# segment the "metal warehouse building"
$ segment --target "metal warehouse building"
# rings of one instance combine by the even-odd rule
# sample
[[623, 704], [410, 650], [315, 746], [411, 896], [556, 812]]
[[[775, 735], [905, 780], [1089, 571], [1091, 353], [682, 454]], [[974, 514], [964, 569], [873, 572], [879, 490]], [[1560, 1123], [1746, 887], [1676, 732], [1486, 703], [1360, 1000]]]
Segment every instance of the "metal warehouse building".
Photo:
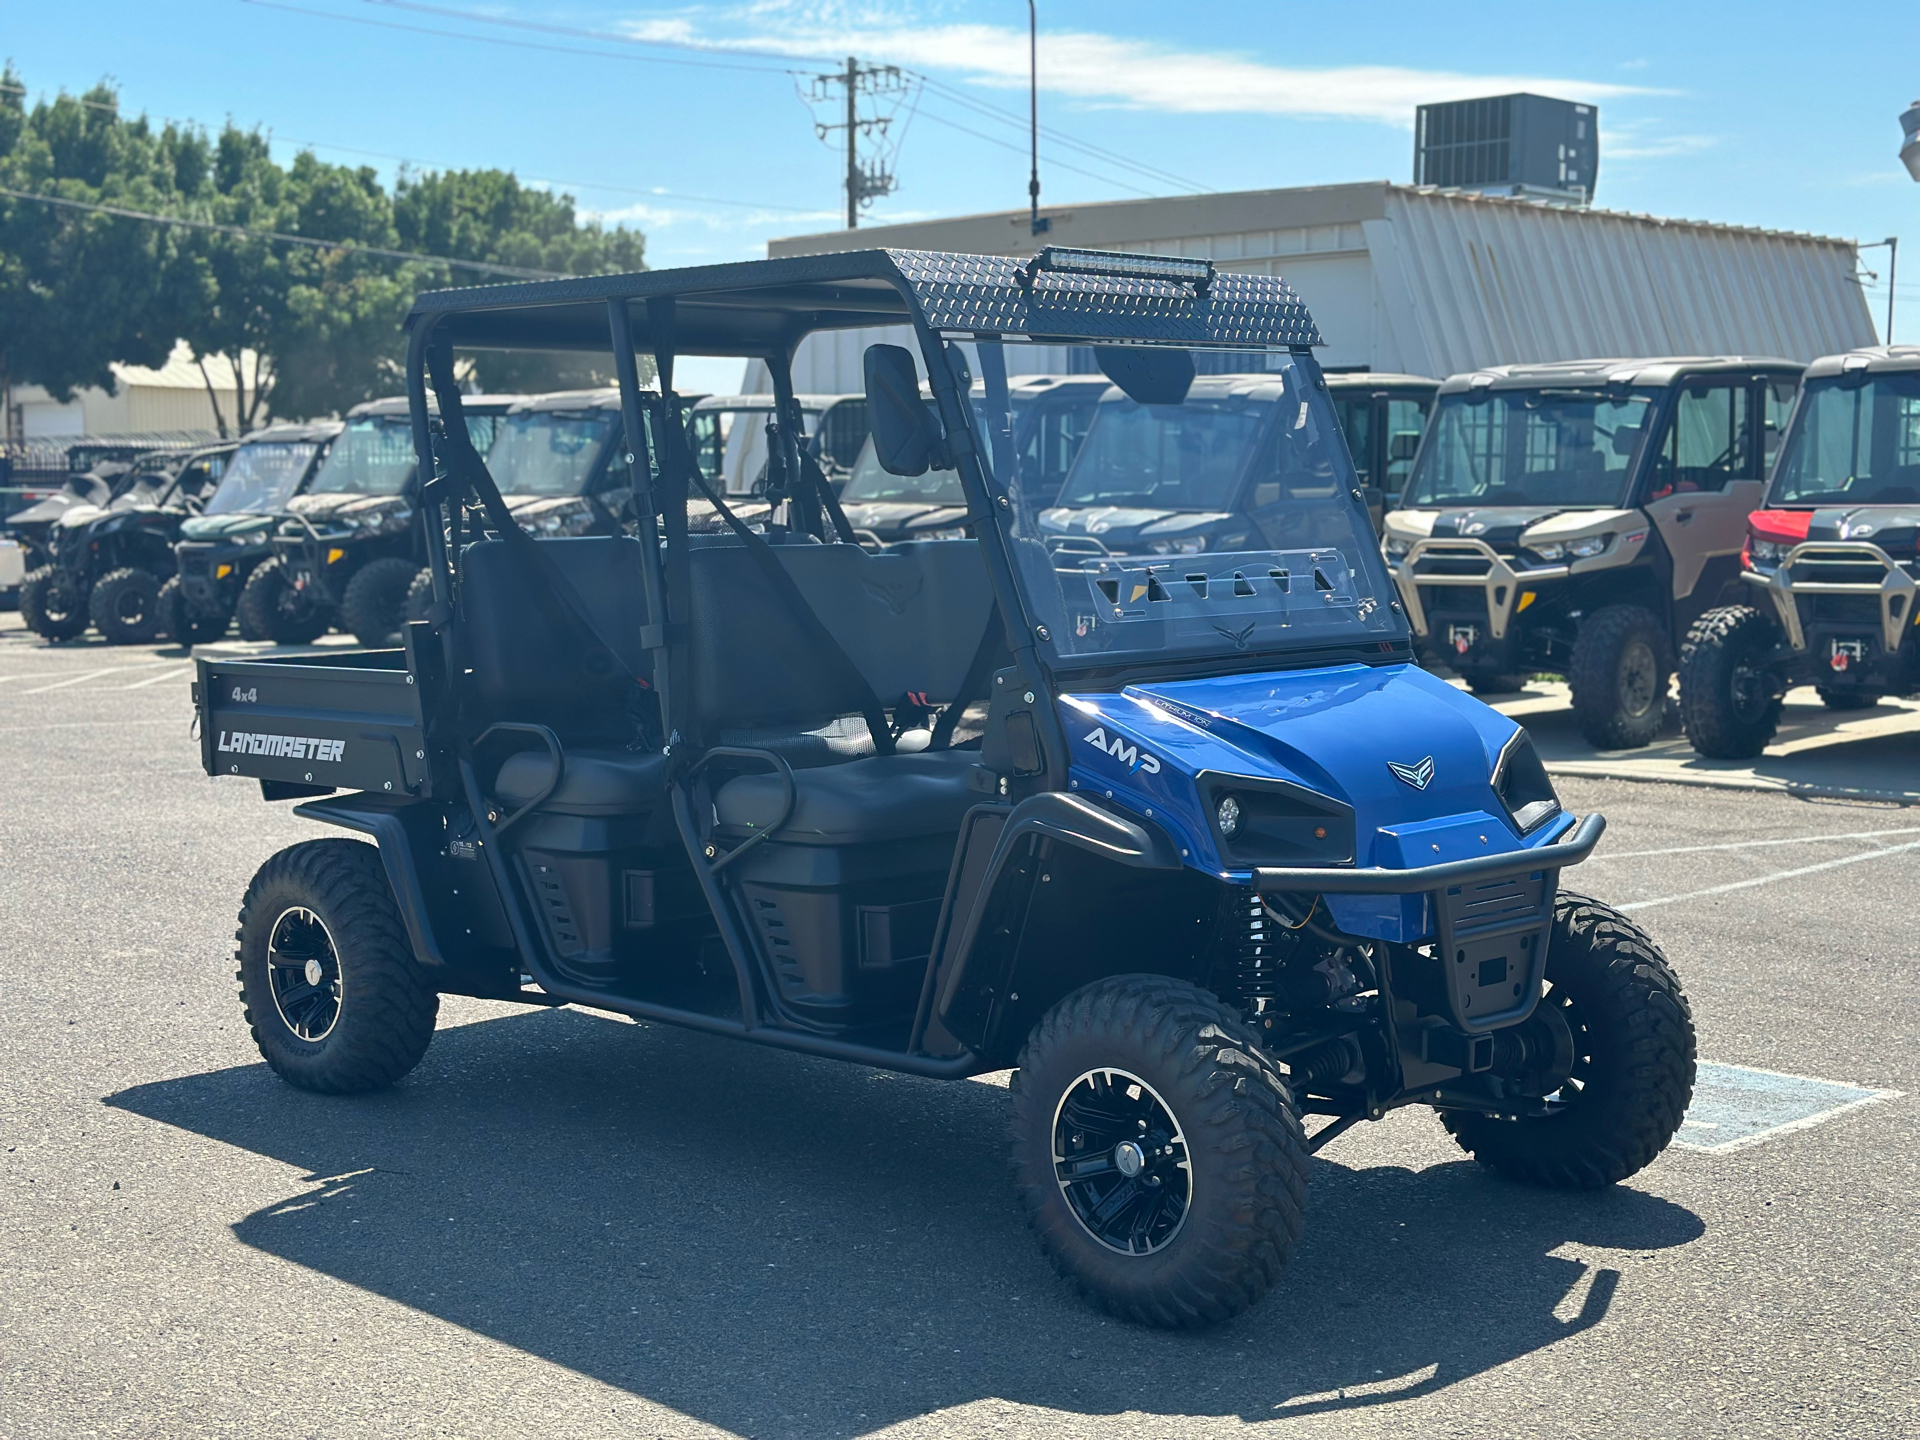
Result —
[[[1025, 210], [788, 238], [770, 242], [769, 256], [793, 256], [873, 246], [1026, 255], [1043, 243], [1210, 258], [1226, 269], [1281, 274], [1303, 295], [1328, 342], [1320, 357], [1326, 367], [1444, 376], [1488, 365], [1600, 357], [1737, 353], [1803, 360], [1877, 342], [1860, 284], [1853, 241], [1374, 182], [1082, 205], [1051, 211], [1052, 233], [1035, 241]], [[877, 332], [848, 332], [807, 341], [796, 361], [796, 388], [825, 393], [860, 389], [860, 354]], [[1033, 346], [1020, 370], [1058, 373], [1077, 368], [1062, 351]]]

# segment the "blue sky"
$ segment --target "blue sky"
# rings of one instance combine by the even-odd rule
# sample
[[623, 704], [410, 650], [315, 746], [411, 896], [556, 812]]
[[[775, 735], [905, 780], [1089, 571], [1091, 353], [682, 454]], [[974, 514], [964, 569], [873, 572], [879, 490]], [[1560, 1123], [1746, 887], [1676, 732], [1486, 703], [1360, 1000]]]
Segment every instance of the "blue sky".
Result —
[[[690, 5], [504, 0], [92, 0], [82, 10], [35, 0], [0, 0], [0, 45], [35, 92], [117, 81], [129, 109], [216, 124], [228, 117], [270, 132], [283, 159], [307, 144], [325, 159], [379, 166], [502, 166], [575, 194], [583, 207], [646, 230], [653, 265], [754, 257], [771, 236], [840, 226], [840, 156], [815, 136], [804, 76], [835, 56], [895, 64], [926, 81], [896, 114], [898, 191], [868, 212], [875, 221], [1009, 208], [1025, 204], [1025, 134], [1006, 112], [1025, 113], [1026, 5], [1015, 0], [898, 0], [877, 4], [766, 0]], [[1043, 200], [1056, 206], [1147, 193], [1410, 178], [1413, 106], [1423, 101], [1528, 89], [1599, 104], [1602, 144], [1597, 203], [1603, 207], [1875, 240], [1899, 234], [1909, 245], [1899, 290], [1898, 338], [1920, 340], [1920, 190], [1899, 165], [1897, 116], [1920, 92], [1920, 10], [1889, 4], [1814, 10], [1801, 3], [1419, 4], [1333, 4], [1039, 0], [1041, 79]], [[1885, 323], [1885, 249], [1866, 252], [1870, 306]], [[681, 49], [632, 45], [579, 32], [670, 42]]]

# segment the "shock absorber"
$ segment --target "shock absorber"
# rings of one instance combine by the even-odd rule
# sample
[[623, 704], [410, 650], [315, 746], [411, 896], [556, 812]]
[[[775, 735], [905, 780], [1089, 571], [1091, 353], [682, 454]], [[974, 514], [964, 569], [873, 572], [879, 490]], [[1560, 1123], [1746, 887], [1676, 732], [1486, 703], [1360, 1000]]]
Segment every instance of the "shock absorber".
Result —
[[1235, 998], [1244, 1016], [1253, 1023], [1277, 1008], [1277, 956], [1274, 944], [1274, 926], [1267, 916], [1259, 896], [1250, 888], [1235, 887], [1226, 901], [1227, 933], [1235, 947], [1234, 966]]

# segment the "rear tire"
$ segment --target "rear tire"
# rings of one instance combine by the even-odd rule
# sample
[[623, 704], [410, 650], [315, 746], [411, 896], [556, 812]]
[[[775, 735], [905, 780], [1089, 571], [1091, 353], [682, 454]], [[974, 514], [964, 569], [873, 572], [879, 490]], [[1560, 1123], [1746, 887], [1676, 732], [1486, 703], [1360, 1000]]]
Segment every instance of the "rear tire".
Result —
[[1568, 675], [1576, 720], [1586, 741], [1597, 749], [1627, 749], [1648, 745], [1659, 735], [1665, 723], [1672, 668], [1666, 629], [1652, 612], [1640, 606], [1612, 605], [1598, 610], [1582, 622], [1574, 643]]
[[1841, 712], [1871, 709], [1880, 703], [1881, 696], [1875, 692], [1858, 690], [1845, 690], [1816, 687], [1816, 692], [1827, 709]]
[[43, 566], [28, 573], [22, 581], [18, 604], [24, 622], [30, 630], [51, 642], [74, 639], [85, 633], [89, 623], [85, 596], [76, 596], [53, 567]]
[[1595, 1189], [1619, 1182], [1646, 1166], [1664, 1150], [1683, 1121], [1695, 1078], [1695, 1039], [1689, 1006], [1676, 975], [1656, 944], [1623, 914], [1589, 898], [1563, 891], [1557, 898], [1546, 969], [1549, 991], [1539, 1004], [1559, 1007], [1575, 1039], [1573, 1076], [1558, 1089], [1555, 1113], [1513, 1120], [1466, 1112], [1442, 1112], [1443, 1122], [1456, 1141], [1480, 1163], [1517, 1181], [1558, 1189]]
[[369, 561], [348, 582], [342, 596], [340, 611], [343, 628], [354, 634], [367, 648], [380, 648], [399, 644], [409, 590], [420, 570], [411, 560], [388, 556]]
[[1031, 1223], [1056, 1269], [1096, 1304], [1126, 1320], [1163, 1327], [1194, 1327], [1221, 1322], [1255, 1304], [1277, 1278], [1301, 1234], [1308, 1158], [1298, 1113], [1284, 1078], [1234, 1011], [1190, 984], [1155, 975], [1128, 975], [1096, 982], [1062, 999], [1036, 1026], [1019, 1056], [1012, 1108], [1012, 1158], [1016, 1182]]
[[185, 647], [212, 642], [224, 636], [229, 624], [228, 616], [204, 616], [192, 610], [182, 590], [180, 579], [176, 574], [161, 585], [155, 610], [160, 620], [160, 633], [170, 637], [178, 644]]
[[1680, 701], [1683, 723], [1690, 742], [1699, 754], [1714, 759], [1743, 759], [1760, 755], [1777, 730], [1783, 700], [1772, 678], [1759, 662], [1778, 642], [1778, 628], [1766, 614], [1750, 606], [1729, 606], [1707, 612], [1694, 622], [1682, 647], [1680, 669]]
[[410, 947], [377, 848], [359, 841], [330, 838], [299, 843], [271, 857], [252, 880], [239, 917], [237, 971], [246, 1018], [261, 1056], [280, 1077], [298, 1088], [325, 1094], [359, 1094], [393, 1084], [416, 1066], [432, 1039], [439, 997], [425, 982]]
[[422, 568], [408, 588], [404, 608], [405, 618], [409, 623], [427, 621], [433, 601], [432, 574], [430, 569]]
[[287, 579], [281, 560], [276, 556], [263, 562], [253, 570], [242, 590], [238, 605], [243, 631], [282, 645], [309, 644], [326, 632], [331, 621], [331, 609], [317, 604], [292, 587]]

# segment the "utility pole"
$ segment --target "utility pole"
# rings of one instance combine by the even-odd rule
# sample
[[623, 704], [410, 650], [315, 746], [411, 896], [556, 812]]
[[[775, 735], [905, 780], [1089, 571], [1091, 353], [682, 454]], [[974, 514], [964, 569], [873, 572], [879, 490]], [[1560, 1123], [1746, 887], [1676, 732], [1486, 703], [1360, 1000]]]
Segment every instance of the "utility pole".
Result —
[[1050, 220], [1040, 217], [1038, 204], [1041, 188], [1038, 170], [1037, 50], [1037, 0], [1029, 0], [1030, 22], [1030, 118], [1031, 164], [1029, 186], [1031, 235], [1038, 236], [1050, 231]]
[[[1888, 301], [1886, 326], [1883, 339], [1885, 344], [1890, 346], [1894, 343], [1895, 283], [1897, 272], [1897, 257], [1898, 237], [1894, 236], [1879, 242], [1868, 242], [1857, 245], [1856, 249], [1889, 248], [1888, 273]], [[1874, 276], [1874, 272], [1867, 271], [1868, 276]]]
[[860, 144], [862, 137], [888, 139], [894, 113], [862, 117], [859, 102], [863, 95], [877, 101], [892, 97], [897, 103], [909, 93], [914, 82], [895, 66], [862, 66], [856, 57], [848, 57], [843, 71], [813, 76], [811, 92], [805, 96], [812, 104], [831, 100], [833, 86], [844, 87], [844, 118], [837, 123], [815, 123], [816, 136], [823, 141], [836, 132], [845, 131], [845, 177], [847, 229], [857, 229], [859, 213], [872, 199], [892, 193], [898, 184], [887, 158], [861, 159]]

